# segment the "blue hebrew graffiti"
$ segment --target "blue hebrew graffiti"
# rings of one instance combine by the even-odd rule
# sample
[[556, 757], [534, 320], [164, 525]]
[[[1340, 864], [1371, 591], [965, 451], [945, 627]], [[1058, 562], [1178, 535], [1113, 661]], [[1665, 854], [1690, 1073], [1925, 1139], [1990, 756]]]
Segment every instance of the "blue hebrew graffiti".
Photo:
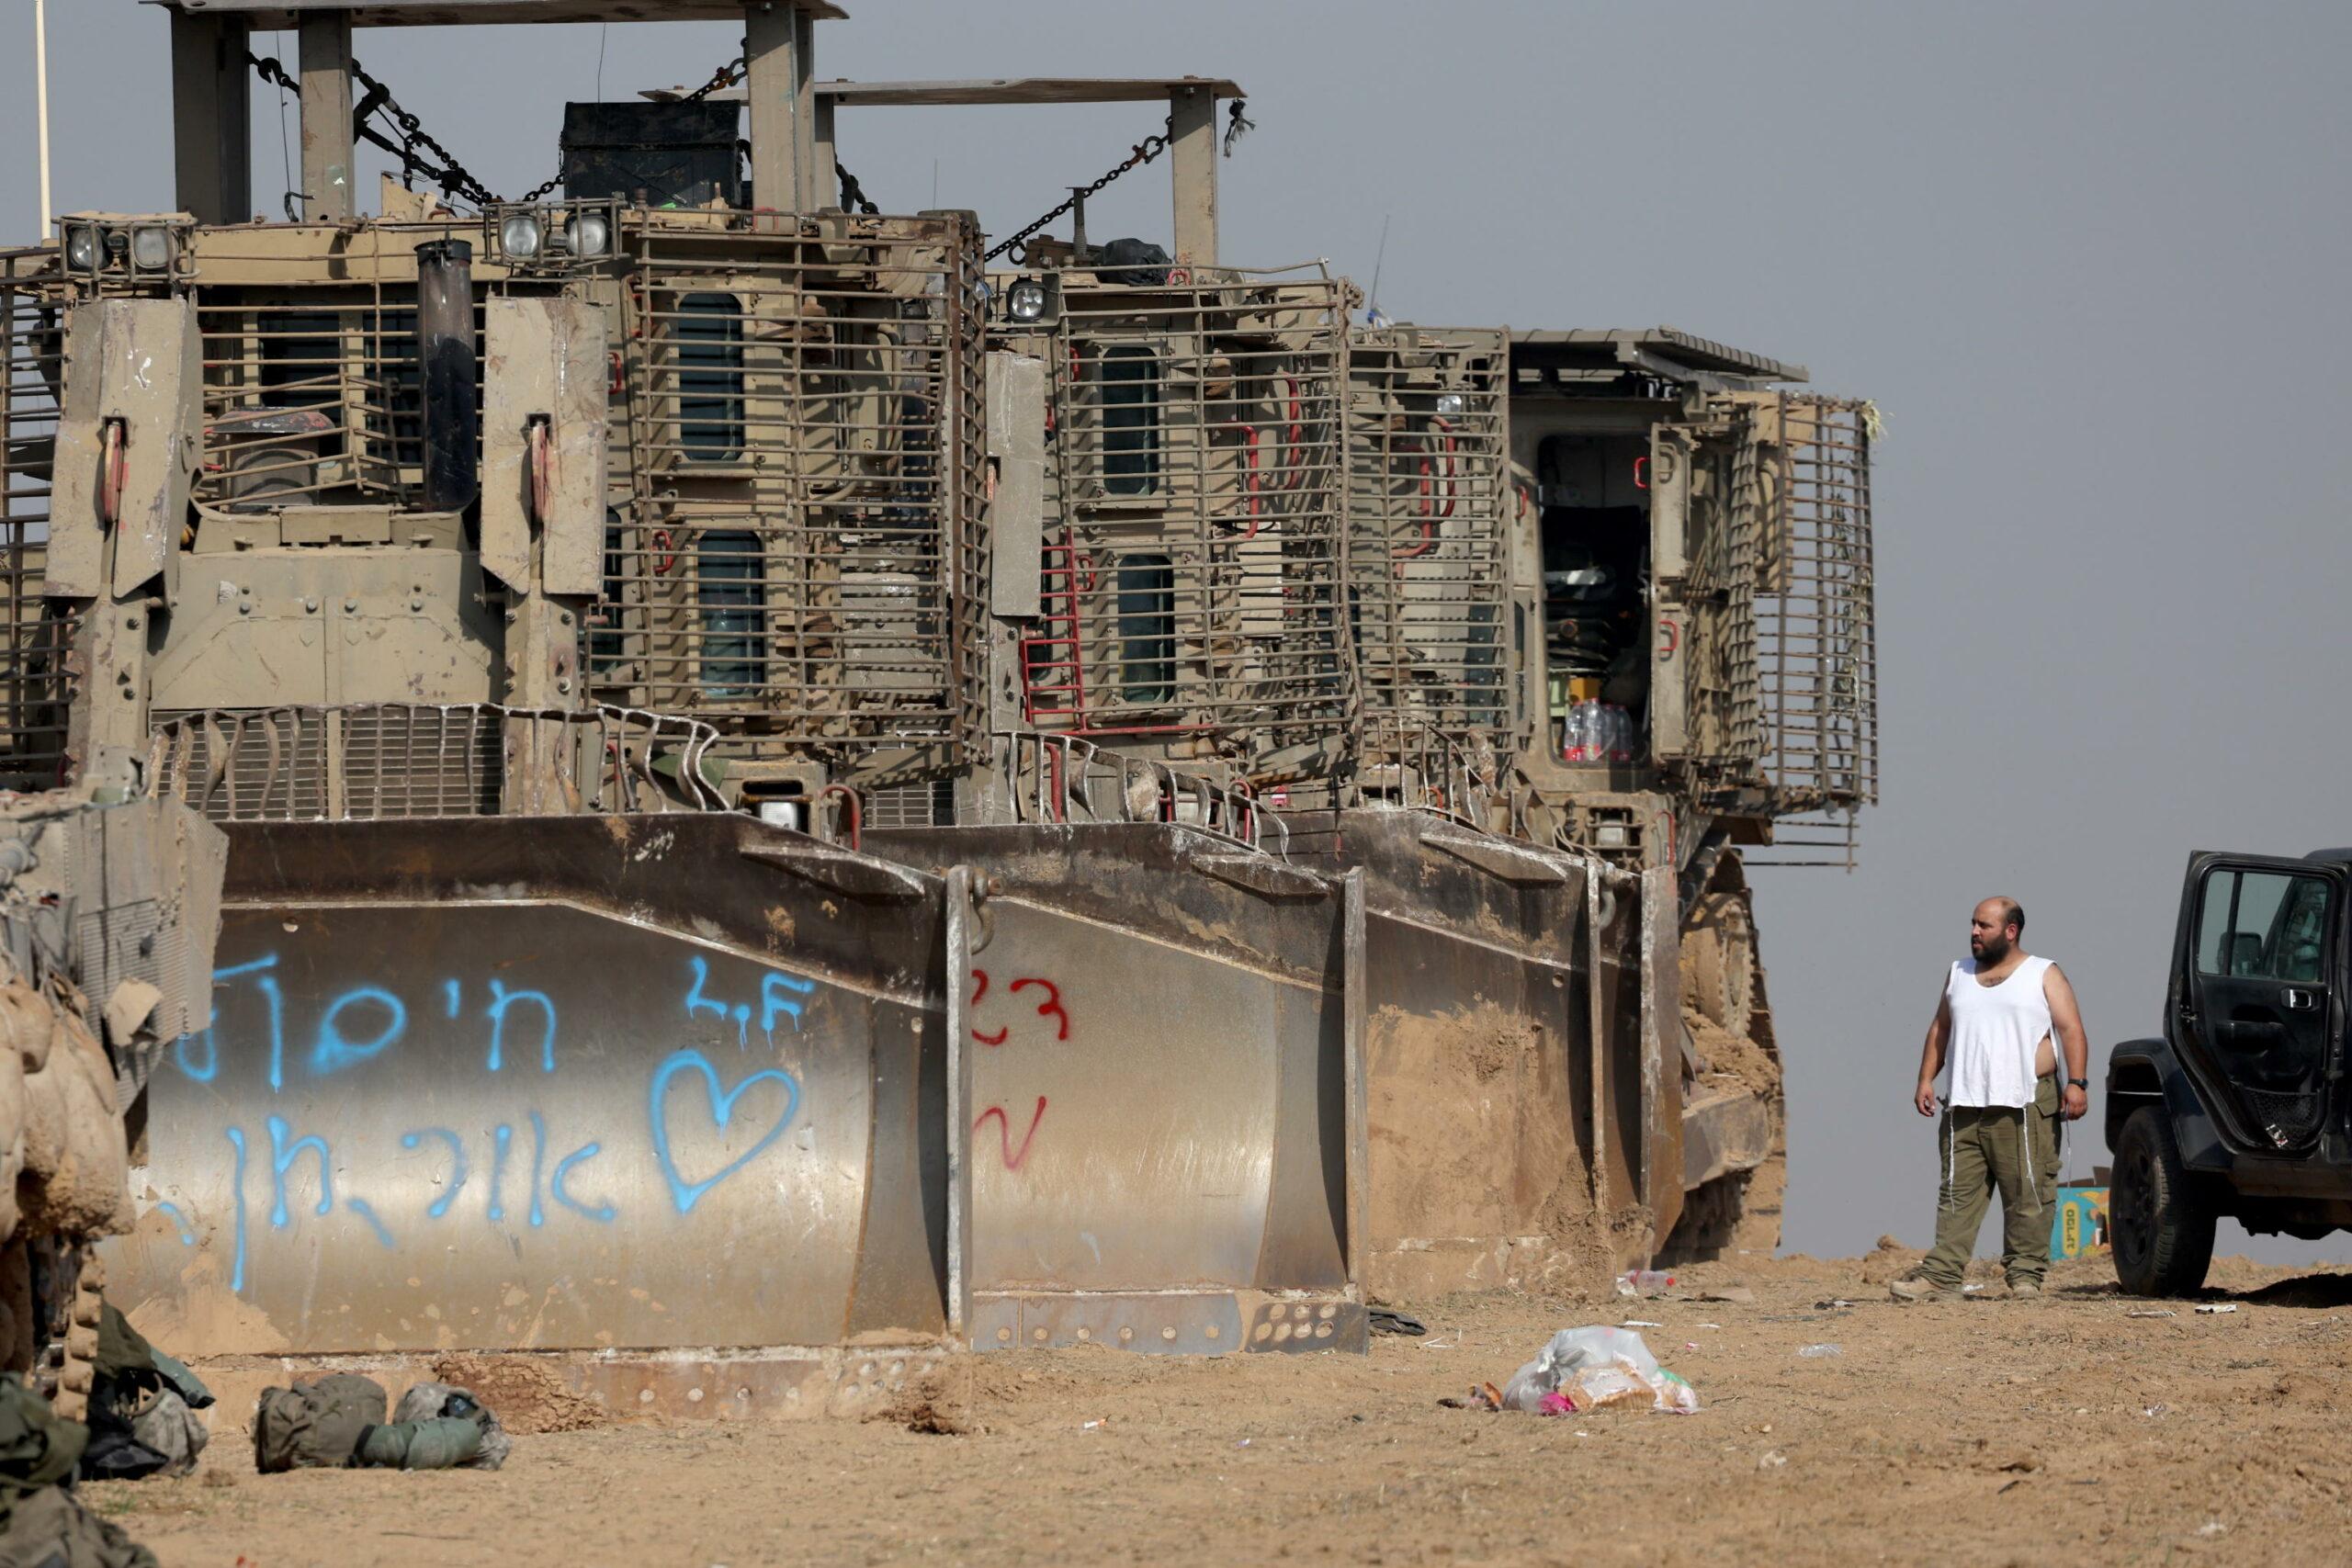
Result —
[[194, 1230], [178, 1206], [168, 1201], [161, 1201], [155, 1207], [170, 1218], [178, 1231], [180, 1242], [183, 1247], [193, 1247], [197, 1245], [197, 1236]]
[[555, 1044], [557, 1030], [557, 1012], [554, 1002], [545, 993], [534, 990], [508, 990], [502, 981], [493, 977], [489, 983], [493, 999], [487, 1012], [492, 1024], [487, 1063], [488, 1071], [501, 1071], [506, 1015], [510, 1008], [517, 1004], [527, 1004], [539, 1010], [541, 1023], [540, 1049], [542, 1070], [550, 1073], [556, 1071]]
[[324, 1140], [314, 1134], [306, 1134], [288, 1145], [285, 1141], [290, 1127], [283, 1118], [272, 1114], [266, 1122], [270, 1140], [274, 1184], [274, 1201], [271, 1213], [272, 1228], [284, 1229], [288, 1223], [286, 1178], [291, 1165], [306, 1148], [316, 1154], [320, 1188], [316, 1214], [323, 1216], [333, 1211], [333, 1184], [332, 1152]]
[[[398, 1041], [406, 1029], [407, 1010], [399, 998], [377, 987], [364, 987], [341, 995], [329, 1004], [322, 1018], [311, 1058], [311, 1070], [322, 1077], [373, 1057]], [[376, 1037], [362, 1043], [352, 1041], [344, 1034], [340, 1021], [346, 1010], [362, 1006], [381, 1009], [386, 1016]]]
[[[278, 964], [277, 954], [272, 953], [246, 963], [214, 970], [215, 987], [226, 981], [252, 976], [268, 1003], [270, 1035], [268, 1080], [274, 1092], [281, 1089], [283, 1080], [283, 994], [277, 979], [269, 972]], [[175, 1060], [180, 1071], [194, 1082], [211, 1083], [220, 1069], [220, 1055], [213, 1026], [193, 1035], [182, 1037], [175, 1045]], [[187, 1048], [191, 1039], [199, 1039], [204, 1043], [205, 1065], [199, 1069], [190, 1060]]]
[[[219, 1067], [219, 1053], [211, 1027], [179, 1037], [174, 1043], [175, 1061], [179, 1071], [192, 1081], [201, 1084], [210, 1083], [217, 1075]], [[191, 1061], [189, 1053], [191, 1043], [201, 1043], [205, 1055], [204, 1065], [199, 1068]]]
[[527, 1224], [535, 1229], [543, 1227], [545, 1221], [540, 1197], [540, 1180], [547, 1138], [547, 1125], [540, 1112], [535, 1110], [529, 1112], [534, 1136], [531, 1168], [531, 1199]]
[[233, 1193], [234, 1224], [233, 1262], [231, 1289], [233, 1293], [244, 1289], [248, 1244], [245, 1198], [246, 1141], [242, 1129], [232, 1126], [223, 1131], [233, 1150]]
[[617, 1210], [609, 1203], [590, 1207], [571, 1195], [566, 1187], [567, 1179], [573, 1168], [594, 1158], [601, 1150], [601, 1144], [591, 1142], [560, 1159], [553, 1169], [548, 1190], [558, 1202], [598, 1223], [609, 1224], [616, 1217]]
[[353, 1196], [345, 1201], [345, 1208], [361, 1218], [369, 1227], [382, 1247], [389, 1250], [397, 1250], [397, 1245], [393, 1237], [366, 1200]]
[[493, 1223], [505, 1217], [502, 1198], [502, 1185], [505, 1164], [513, 1135], [512, 1126], [502, 1122], [494, 1128], [494, 1149], [487, 1215]]
[[447, 1190], [426, 1210], [429, 1218], [441, 1218], [455, 1201], [466, 1181], [467, 1168], [463, 1141], [455, 1132], [445, 1128], [427, 1128], [403, 1134], [401, 1142], [404, 1148], [413, 1149], [419, 1147], [424, 1137], [437, 1137], [447, 1142], [452, 1156], [453, 1165]]
[[[610, 1019], [609, 992], [533, 987], [513, 958], [484, 954], [502, 973], [459, 972], [406, 984], [352, 972], [343, 949], [287, 949], [217, 968], [216, 987], [249, 986], [230, 995], [215, 1025], [175, 1042], [177, 1078], [203, 1088], [201, 1104], [237, 1103], [231, 1076], [283, 1110], [219, 1128], [230, 1152], [220, 1197], [233, 1232], [230, 1289], [242, 1294], [277, 1258], [316, 1255], [302, 1228], [317, 1224], [363, 1228], [377, 1250], [405, 1255], [481, 1245], [464, 1238], [490, 1229], [511, 1249], [533, 1234], [571, 1224], [616, 1225], [633, 1193], [667, 1190], [666, 1225], [694, 1215], [706, 1198], [773, 1147], [800, 1119], [803, 1093], [797, 1071], [764, 1064], [729, 1083], [710, 1059], [714, 1023], [741, 1046], [801, 1032], [820, 990], [818, 981], [734, 958], [689, 953], [681, 1015], [671, 1039], [613, 1032], [560, 1043], [564, 1016]], [[566, 1075], [609, 1073], [616, 1062], [647, 1075], [642, 1124], [632, 1112], [617, 1127], [601, 1123], [602, 1100], [567, 1087]], [[204, 1187], [181, 1185], [181, 1201], [158, 1201], [186, 1247], [202, 1245], [196, 1216], [217, 1213]], [[482, 1206], [457, 1209], [475, 1170], [488, 1166]], [[267, 1193], [247, 1182], [266, 1137]], [[537, 1058], [539, 1073], [505, 1074], [507, 1057]], [[700, 1079], [702, 1093], [673, 1094], [679, 1079]], [[415, 1235], [420, 1224], [447, 1220], [431, 1239]], [[598, 975], [600, 987], [629, 985], [627, 976]], [[410, 1160], [369, 1143], [395, 1141]], [[528, 1158], [514, 1145], [527, 1126]]]

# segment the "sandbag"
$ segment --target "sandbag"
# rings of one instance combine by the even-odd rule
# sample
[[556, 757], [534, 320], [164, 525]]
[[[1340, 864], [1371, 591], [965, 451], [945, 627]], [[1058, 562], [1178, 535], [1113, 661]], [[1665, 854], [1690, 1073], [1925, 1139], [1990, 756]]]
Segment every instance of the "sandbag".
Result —
[[256, 1470], [267, 1474], [300, 1468], [339, 1468], [350, 1464], [367, 1428], [384, 1424], [389, 1402], [385, 1390], [372, 1380], [356, 1374], [339, 1373], [263, 1391], [253, 1427]]

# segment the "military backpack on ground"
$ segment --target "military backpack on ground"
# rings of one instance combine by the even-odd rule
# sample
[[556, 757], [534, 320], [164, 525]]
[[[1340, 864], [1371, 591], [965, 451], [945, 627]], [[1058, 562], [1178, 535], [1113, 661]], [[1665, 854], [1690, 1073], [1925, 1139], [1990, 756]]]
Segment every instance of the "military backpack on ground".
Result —
[[291, 1388], [269, 1388], [261, 1395], [253, 1427], [256, 1470], [266, 1473], [305, 1468], [341, 1468], [350, 1464], [366, 1430], [385, 1422], [389, 1401], [382, 1387], [370, 1379], [346, 1372], [296, 1382]]

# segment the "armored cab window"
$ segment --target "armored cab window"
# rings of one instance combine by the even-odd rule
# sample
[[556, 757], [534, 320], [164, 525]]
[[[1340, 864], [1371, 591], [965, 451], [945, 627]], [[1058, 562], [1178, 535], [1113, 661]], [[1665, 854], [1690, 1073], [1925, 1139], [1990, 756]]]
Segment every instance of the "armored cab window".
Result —
[[1156, 554], [1128, 556], [1116, 569], [1116, 604], [1121, 644], [1122, 694], [1127, 704], [1161, 706], [1173, 700], [1175, 675], [1175, 639], [1174, 572], [1169, 557]]
[[[322, 485], [321, 461], [341, 455], [340, 434], [344, 412], [342, 320], [334, 310], [262, 310], [252, 317], [252, 358], [229, 367], [259, 393], [252, 404], [277, 418], [249, 417], [245, 424], [224, 421], [227, 430], [207, 458], [226, 475], [226, 497], [241, 510], [285, 504], [311, 495]], [[208, 354], [223, 358], [220, 345], [208, 345]]]
[[325, 412], [339, 411], [341, 403], [340, 319], [333, 310], [263, 311], [258, 318], [260, 356], [259, 378], [264, 406], [280, 410], [310, 410]]
[[691, 462], [725, 462], [738, 457], [742, 450], [744, 422], [743, 332], [741, 301], [729, 293], [698, 293], [681, 297], [674, 328], [679, 442], [684, 458]]
[[703, 534], [696, 552], [696, 599], [701, 619], [700, 686], [706, 696], [734, 701], [753, 695], [761, 683], [763, 666], [761, 648], [764, 569], [759, 536], [751, 531], [729, 530]]
[[1105, 492], [1116, 496], [1148, 496], [1159, 491], [1161, 468], [1161, 415], [1163, 390], [1159, 354], [1141, 344], [1119, 344], [1104, 348], [1099, 362], [1102, 437], [1102, 463]]

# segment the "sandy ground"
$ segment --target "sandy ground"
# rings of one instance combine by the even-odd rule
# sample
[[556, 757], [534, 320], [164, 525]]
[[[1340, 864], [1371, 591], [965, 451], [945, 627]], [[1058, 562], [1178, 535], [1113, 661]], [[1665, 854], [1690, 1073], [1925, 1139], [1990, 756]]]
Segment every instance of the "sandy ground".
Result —
[[[1862, 1260], [1724, 1263], [1684, 1273], [1667, 1298], [1610, 1303], [1502, 1295], [1455, 1298], [1424, 1306], [1428, 1338], [1377, 1337], [1371, 1355], [1165, 1359], [1102, 1351], [998, 1354], [961, 1363], [931, 1402], [948, 1435], [910, 1429], [907, 1407], [889, 1421], [616, 1427], [522, 1438], [503, 1472], [254, 1474], [239, 1413], [222, 1413], [200, 1472], [180, 1481], [92, 1485], [86, 1497], [174, 1564], [734, 1564], [777, 1562], [1574, 1562], [2328, 1563], [2352, 1557], [2343, 1418], [2352, 1357], [2352, 1274], [2305, 1274], [2222, 1261], [2202, 1301], [2236, 1306], [2224, 1314], [2119, 1297], [2103, 1262], [2062, 1266], [2041, 1302], [2008, 1302], [1996, 1282], [1971, 1300], [1915, 1307], [1886, 1303], [1883, 1283], [1917, 1256], [1883, 1252]], [[1696, 1416], [1615, 1409], [1562, 1418], [1443, 1409], [1439, 1397], [1510, 1375], [1557, 1326], [1631, 1319], [1707, 1404]], [[1753, 1302], [1700, 1302], [1695, 1290], [1739, 1284]]]

